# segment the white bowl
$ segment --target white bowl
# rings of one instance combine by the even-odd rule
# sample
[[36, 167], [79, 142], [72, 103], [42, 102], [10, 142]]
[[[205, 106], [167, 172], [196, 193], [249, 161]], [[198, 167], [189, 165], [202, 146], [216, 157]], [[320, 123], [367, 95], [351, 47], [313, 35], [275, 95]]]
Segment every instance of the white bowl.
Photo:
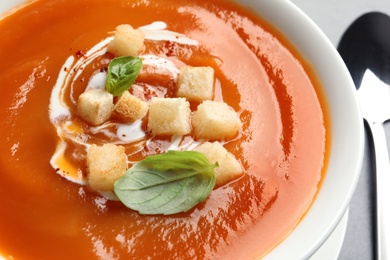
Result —
[[[242, 4], [249, 7], [281, 31], [308, 61], [312, 63], [324, 87], [330, 110], [332, 141], [328, 169], [322, 186], [313, 204], [303, 219], [290, 235], [268, 254], [264, 259], [307, 259], [322, 245], [336, 227], [347, 209], [358, 179], [363, 155], [364, 134], [363, 121], [358, 106], [353, 82], [349, 75], [348, 71], [333, 45], [322, 32], [304, 13], [288, 0], [240, 0]], [[23, 0], [1, 0], [0, 5], [0, 14], [4, 14], [13, 7], [25, 1]]]

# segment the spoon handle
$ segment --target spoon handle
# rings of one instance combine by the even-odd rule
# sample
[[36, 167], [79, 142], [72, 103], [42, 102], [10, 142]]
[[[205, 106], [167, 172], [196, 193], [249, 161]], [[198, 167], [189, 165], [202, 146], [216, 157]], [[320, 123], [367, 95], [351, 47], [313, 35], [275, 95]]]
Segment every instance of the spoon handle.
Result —
[[386, 138], [384, 128], [382, 123], [377, 123], [367, 122], [371, 130], [375, 155], [376, 173], [376, 197], [376, 218], [377, 232], [376, 236], [377, 240], [377, 259], [385, 260], [390, 258], [390, 166]]

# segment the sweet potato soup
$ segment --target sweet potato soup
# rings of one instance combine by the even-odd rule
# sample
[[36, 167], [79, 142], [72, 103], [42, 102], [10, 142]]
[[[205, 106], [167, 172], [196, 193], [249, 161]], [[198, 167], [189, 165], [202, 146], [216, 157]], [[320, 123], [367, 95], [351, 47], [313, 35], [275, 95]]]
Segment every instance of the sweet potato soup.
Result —
[[[251, 259], [263, 256], [284, 239], [296, 226], [311, 204], [319, 187], [325, 169], [329, 138], [326, 110], [320, 87], [311, 68], [277, 30], [247, 10], [230, 1], [174, 0], [145, 1], [140, 0], [37, 0], [18, 10], [0, 21], [0, 119], [0, 255], [10, 259]], [[180, 138], [150, 137], [145, 131], [145, 122], [134, 124], [115, 123], [96, 127], [89, 126], [77, 116], [75, 101], [88, 85], [99, 84], [113, 56], [106, 52], [107, 43], [119, 24], [128, 24], [145, 32], [145, 45], [141, 53], [144, 65], [131, 90], [133, 94], [141, 95], [148, 102], [152, 96], [170, 96], [175, 89], [178, 71], [183, 65], [212, 67], [215, 73], [214, 100], [224, 101], [236, 111], [242, 123], [242, 128], [234, 138], [223, 142], [223, 146], [238, 160], [243, 170], [242, 176], [213, 190], [207, 199], [187, 212], [171, 215], [142, 215], [104, 194], [93, 191], [84, 182], [86, 144], [114, 142], [125, 146], [129, 164], [136, 162], [147, 156], [176, 148], [193, 146], [197, 141], [184, 136]], [[191, 103], [192, 108], [199, 104]]]

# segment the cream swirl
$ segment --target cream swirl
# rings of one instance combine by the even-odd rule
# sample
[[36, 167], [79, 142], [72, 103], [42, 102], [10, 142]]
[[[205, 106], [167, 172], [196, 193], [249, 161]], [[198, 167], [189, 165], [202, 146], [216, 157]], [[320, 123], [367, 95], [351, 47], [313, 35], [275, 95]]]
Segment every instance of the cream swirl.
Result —
[[[132, 153], [136, 153], [143, 149], [151, 139], [142, 129], [142, 121], [139, 120], [133, 123], [127, 124], [109, 121], [99, 126], [92, 127], [86, 126], [78, 121], [72, 110], [71, 106], [77, 106], [77, 101], [75, 97], [75, 82], [80, 81], [84, 76], [82, 70], [107, 52], [107, 45], [114, 37], [108, 37], [98, 43], [85, 53], [82, 58], [76, 59], [73, 55], [67, 58], [60, 71], [55, 85], [51, 93], [49, 109], [49, 115], [51, 122], [55, 127], [58, 135], [58, 143], [50, 162], [52, 166], [58, 174], [71, 181], [80, 184], [86, 183], [82, 170], [75, 167], [71, 160], [84, 160], [86, 152], [95, 136], [103, 136], [112, 143], [124, 145], [132, 144]], [[166, 30], [167, 25], [163, 22], [155, 22], [138, 28], [145, 34], [145, 39], [152, 41], [167, 41], [187, 45], [198, 45], [197, 41], [189, 38], [179, 33]], [[175, 82], [180, 71], [179, 67], [173, 62], [165, 57], [160, 57], [149, 53], [140, 56], [144, 65], [153, 67], [157, 71], [161, 71], [168, 72], [170, 76]], [[107, 72], [101, 71], [90, 76], [86, 85], [85, 89], [92, 88], [104, 89]], [[180, 136], [172, 137], [172, 144], [169, 149], [180, 149], [181, 146], [189, 147], [194, 141], [189, 141]], [[157, 88], [150, 90], [160, 96], [165, 94]], [[65, 154], [71, 154], [71, 159]]]

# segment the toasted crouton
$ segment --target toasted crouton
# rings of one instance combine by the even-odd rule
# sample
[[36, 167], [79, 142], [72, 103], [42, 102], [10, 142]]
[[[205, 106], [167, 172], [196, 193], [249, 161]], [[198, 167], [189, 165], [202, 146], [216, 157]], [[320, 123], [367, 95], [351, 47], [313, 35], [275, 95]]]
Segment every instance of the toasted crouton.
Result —
[[124, 24], [116, 27], [116, 30], [114, 38], [108, 45], [107, 48], [108, 52], [113, 53], [116, 57], [125, 56], [138, 56], [142, 50], [144, 45], [144, 35], [142, 31], [133, 28], [131, 25]]
[[104, 192], [109, 191], [113, 191], [114, 184], [121, 176], [125, 174], [127, 166], [127, 157], [125, 153], [125, 149], [123, 146], [119, 146], [112, 144], [105, 144], [102, 146], [93, 145], [88, 149], [86, 161], [87, 171], [87, 181], [89, 186], [94, 190]]
[[192, 125], [194, 128], [196, 138], [201, 139], [210, 140], [208, 141], [230, 139], [234, 137], [242, 126], [242, 124], [236, 112], [224, 102], [219, 102], [211, 101], [207, 100], [200, 104], [194, 114], [192, 118]]
[[178, 84], [177, 96], [187, 98], [187, 100], [201, 102], [205, 100], [211, 100], [213, 96], [214, 82], [214, 69], [211, 67], [193, 67], [187, 66], [182, 68], [179, 75]]
[[219, 166], [215, 168], [216, 182], [216, 187], [224, 185], [229, 182], [241, 176], [243, 172], [240, 164], [233, 155], [226, 150], [219, 142], [205, 142], [193, 150], [203, 153], [212, 165], [217, 161]]
[[109, 119], [112, 113], [114, 107], [113, 100], [113, 95], [103, 90], [91, 88], [87, 90], [79, 96], [77, 107], [77, 111], [80, 116], [86, 121], [93, 125], [99, 125], [103, 123]]
[[113, 115], [122, 120], [126, 122], [133, 122], [144, 117], [147, 113], [149, 108], [148, 103], [132, 95], [127, 91], [125, 91], [120, 97], [115, 105], [113, 113]]
[[190, 106], [189, 102], [182, 98], [161, 98], [153, 97], [150, 103], [148, 119], [148, 130], [154, 135], [184, 135], [190, 133], [191, 129], [190, 115], [191, 113]]

